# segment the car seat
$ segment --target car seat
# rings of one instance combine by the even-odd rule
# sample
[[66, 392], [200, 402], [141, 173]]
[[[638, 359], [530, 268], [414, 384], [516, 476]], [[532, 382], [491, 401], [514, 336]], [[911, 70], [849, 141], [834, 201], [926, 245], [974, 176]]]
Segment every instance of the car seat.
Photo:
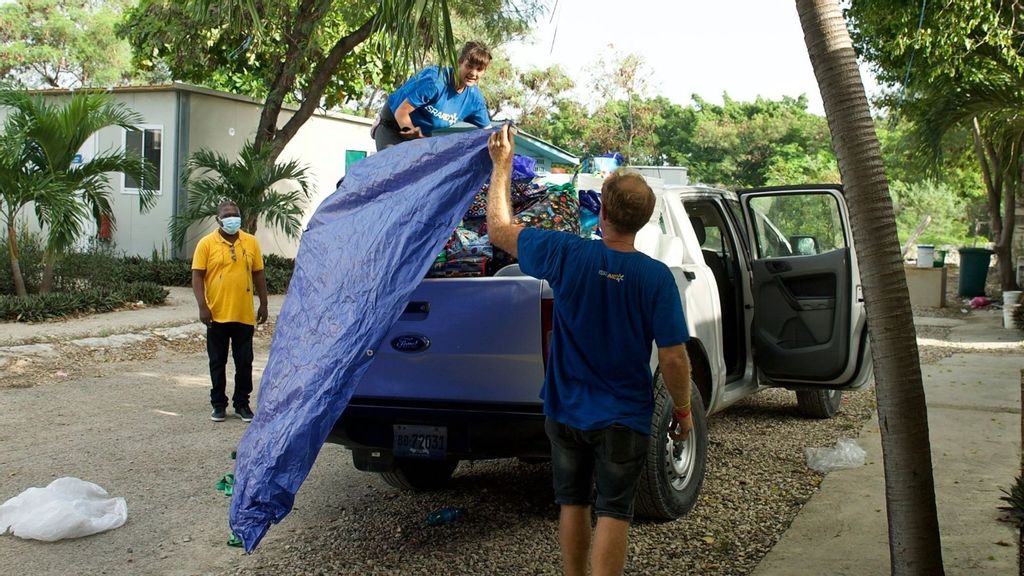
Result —
[[738, 348], [736, 322], [737, 315], [735, 293], [735, 289], [730, 280], [723, 258], [716, 251], [703, 249], [703, 245], [706, 241], [706, 231], [702, 217], [689, 217], [698, 240], [702, 247], [702, 255], [705, 262], [711, 270], [716, 282], [721, 305], [723, 337], [723, 354], [728, 374], [734, 373], [738, 359]]

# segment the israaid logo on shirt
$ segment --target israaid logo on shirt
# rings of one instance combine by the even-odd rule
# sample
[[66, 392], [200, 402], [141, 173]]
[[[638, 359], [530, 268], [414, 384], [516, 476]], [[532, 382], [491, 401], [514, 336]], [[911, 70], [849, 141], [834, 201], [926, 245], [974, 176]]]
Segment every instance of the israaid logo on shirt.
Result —
[[446, 122], [450, 125], [458, 121], [458, 116], [454, 113], [444, 113], [439, 110], [431, 105], [425, 107], [427, 112], [433, 116], [442, 120]]
[[624, 279], [624, 274], [614, 273], [610, 273], [604, 270], [599, 270], [599, 275], [607, 278], [614, 281], [618, 282], [622, 282]]

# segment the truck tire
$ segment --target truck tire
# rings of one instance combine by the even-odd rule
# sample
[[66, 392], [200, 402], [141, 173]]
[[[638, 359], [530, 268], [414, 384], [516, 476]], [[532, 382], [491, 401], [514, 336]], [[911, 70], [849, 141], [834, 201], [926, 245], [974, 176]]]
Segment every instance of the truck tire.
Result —
[[398, 489], [410, 491], [426, 491], [439, 490], [445, 488], [450, 480], [459, 462], [458, 460], [430, 460], [396, 459], [394, 471], [388, 472], [380, 472], [381, 476], [386, 483]]
[[829, 419], [835, 416], [838, 412], [840, 407], [842, 396], [842, 391], [838, 390], [796, 390], [799, 411], [804, 417], [819, 419]]
[[672, 418], [673, 404], [659, 372], [655, 384], [655, 407], [646, 465], [640, 478], [635, 504], [636, 513], [641, 517], [661, 521], [675, 520], [689, 512], [695, 504], [704, 479], [708, 444], [706, 417], [700, 393], [696, 386], [691, 385], [691, 408], [693, 429], [685, 442], [674, 442], [669, 438], [668, 433]]

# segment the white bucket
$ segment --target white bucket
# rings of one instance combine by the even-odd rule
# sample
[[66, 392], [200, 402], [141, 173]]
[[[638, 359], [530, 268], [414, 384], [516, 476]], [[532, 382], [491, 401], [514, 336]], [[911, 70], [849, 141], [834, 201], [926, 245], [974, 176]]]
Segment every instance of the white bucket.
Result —
[[917, 267], [922, 268], [929, 268], [933, 267], [934, 259], [934, 245], [918, 245], [917, 250]]
[[1003, 326], [1007, 329], [1014, 329], [1015, 327], [1013, 321], [1013, 312], [1018, 305], [1018, 302], [1021, 295], [1021, 291], [1003, 291]]

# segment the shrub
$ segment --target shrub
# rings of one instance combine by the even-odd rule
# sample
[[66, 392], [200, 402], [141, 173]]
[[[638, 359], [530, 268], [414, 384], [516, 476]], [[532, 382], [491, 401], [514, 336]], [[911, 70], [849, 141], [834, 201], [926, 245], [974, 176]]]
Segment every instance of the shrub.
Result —
[[[41, 236], [31, 231], [24, 225], [19, 228], [17, 235], [17, 244], [19, 251], [19, 266], [26, 286], [26, 290], [30, 293], [38, 291], [43, 269], [43, 241]], [[6, 233], [0, 239], [0, 282], [0, 294], [15, 295], [13, 276], [11, 270], [9, 251]]]
[[163, 304], [169, 292], [161, 286], [148, 282], [135, 282], [85, 288], [47, 294], [32, 294], [25, 298], [7, 295], [0, 295], [0, 320], [31, 322], [64, 317], [83, 313], [108, 312], [132, 303], [141, 301], [147, 304]]
[[153, 282], [145, 282], [136, 282], [123, 284], [115, 288], [113, 292], [121, 296], [126, 303], [138, 302], [140, 301], [148, 305], [163, 304], [170, 292], [161, 285]]

